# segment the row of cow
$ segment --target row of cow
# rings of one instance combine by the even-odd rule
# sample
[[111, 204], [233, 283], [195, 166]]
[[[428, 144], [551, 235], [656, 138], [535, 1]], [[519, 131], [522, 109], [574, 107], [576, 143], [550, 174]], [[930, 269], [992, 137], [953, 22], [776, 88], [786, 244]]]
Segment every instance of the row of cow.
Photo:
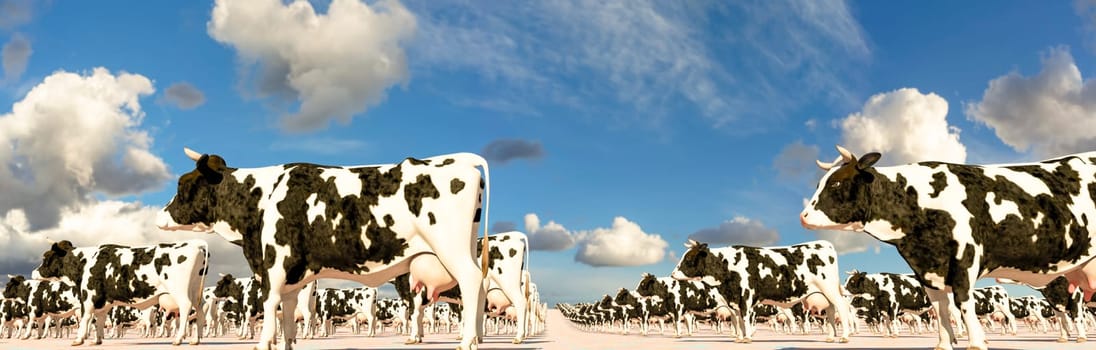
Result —
[[[763, 248], [739, 246], [710, 249], [703, 243], [689, 241], [687, 252], [669, 277], [658, 278], [646, 273], [634, 290], [620, 288], [614, 296], [606, 295], [599, 301], [574, 305], [562, 304], [558, 306], [566, 317], [586, 330], [617, 331], [627, 334], [632, 323], [637, 323], [646, 336], [648, 325], [658, 322], [661, 334], [664, 321], [673, 322], [675, 336], [681, 336], [681, 323], [685, 324], [690, 336], [698, 320], [710, 322], [717, 332], [722, 332], [723, 322], [729, 320], [737, 342], [751, 342], [756, 320], [764, 320], [808, 332], [813, 315], [822, 316], [827, 341], [832, 342], [838, 329], [842, 330], [840, 341], [847, 341], [847, 334], [858, 332], [856, 320], [861, 319], [884, 336], [897, 336], [899, 325], [905, 321], [912, 331], [939, 327], [935, 310], [920, 282], [911, 274], [849, 272], [844, 284], [838, 284], [836, 260], [832, 245], [825, 241], [809, 242], [788, 247]], [[1035, 288], [1045, 296], [1039, 300], [1032, 297], [1011, 299], [1001, 286], [974, 289], [975, 311], [980, 320], [1015, 335], [1017, 319], [1034, 322], [1046, 330], [1048, 323], [1043, 315], [1055, 316], [1061, 336], [1058, 341], [1068, 341], [1068, 328], [1074, 328], [1078, 342], [1086, 341], [1087, 336], [1085, 324], [1090, 322], [1080, 288], [1070, 291], [1066, 277], [1059, 277], [1046, 286]], [[958, 327], [960, 333], [967, 333], [963, 323], [949, 324], [943, 328]], [[826, 294], [826, 290], [840, 291], [833, 298]], [[1089, 307], [1096, 307], [1096, 297], [1087, 302]], [[952, 313], [957, 313], [955, 305], [949, 304]]]
[[[54, 335], [61, 335], [61, 320], [81, 320], [74, 345], [82, 344], [88, 327], [94, 322], [96, 345], [102, 342], [105, 324], [109, 321], [118, 336], [127, 324], [138, 325], [142, 335], [149, 336], [156, 321], [160, 321], [160, 336], [176, 328], [174, 344], [190, 334], [195, 344], [203, 336], [222, 336], [230, 318], [241, 338], [254, 338], [258, 323], [266, 319], [261, 301], [261, 281], [257, 277], [237, 278], [224, 274], [214, 286], [201, 288], [209, 257], [203, 241], [197, 240], [145, 247], [125, 247], [114, 244], [75, 249], [69, 241], [55, 242], [43, 256], [43, 264], [32, 272], [33, 279], [11, 275], [4, 291], [4, 306], [0, 312], [8, 332], [27, 339], [35, 328], [42, 339], [47, 324], [54, 325]], [[391, 281], [403, 298], [377, 300], [377, 288], [331, 289], [317, 290], [315, 281], [305, 286], [290, 305], [296, 312], [284, 313], [279, 309], [273, 318], [294, 326], [282, 329], [300, 329], [304, 337], [332, 335], [336, 323], [350, 323], [357, 334], [359, 320], [367, 324], [370, 337], [383, 325], [400, 326], [400, 334], [408, 334], [409, 344], [421, 341], [424, 315], [431, 329], [437, 329], [437, 324], [454, 325], [461, 319], [444, 301], [460, 303], [460, 291], [448, 290], [442, 295], [428, 296], [429, 291], [414, 284], [412, 276], [405, 274]], [[524, 338], [526, 330], [542, 332], [547, 309], [539, 300], [539, 294], [525, 267], [527, 237], [518, 231], [491, 235], [490, 253], [486, 255], [489, 272], [486, 312], [497, 333], [508, 324], [515, 334]], [[508, 289], [522, 291], [523, 310], [519, 311], [506, 293]], [[178, 317], [180, 310], [189, 310], [189, 317]], [[198, 298], [190, 299], [194, 288], [200, 291]], [[294, 339], [291, 333], [281, 335], [286, 339]], [[163, 316], [152, 316], [159, 311]]]

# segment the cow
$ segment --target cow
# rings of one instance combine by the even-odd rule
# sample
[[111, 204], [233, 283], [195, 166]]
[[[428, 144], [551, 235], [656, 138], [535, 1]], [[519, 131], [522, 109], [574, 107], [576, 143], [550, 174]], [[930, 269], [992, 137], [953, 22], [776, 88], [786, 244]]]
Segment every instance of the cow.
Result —
[[830, 304], [826, 314], [830, 327], [826, 342], [833, 342], [837, 326], [835, 316], [840, 319], [842, 334], [836, 341], [847, 342], [852, 318], [845, 300], [841, 294], [836, 250], [829, 241], [815, 241], [784, 247], [761, 248], [736, 245], [722, 248], [709, 248], [707, 244], [690, 239], [686, 244], [687, 250], [672, 272], [671, 277], [680, 280], [699, 280], [715, 286], [726, 302], [736, 308], [738, 313], [734, 324], [737, 335], [735, 342], [752, 343], [753, 324], [746, 320], [753, 320], [754, 306], [763, 303], [790, 308], [814, 293], [821, 293]]
[[[156, 225], [165, 230], [187, 230], [217, 234], [241, 247], [251, 270], [261, 280], [264, 314], [274, 315], [279, 302], [292, 309], [297, 293], [305, 284], [320, 278], [345, 279], [376, 287], [405, 272], [419, 277], [430, 294], [459, 284], [469, 303], [482, 304], [484, 268], [475, 264], [474, 247], [481, 215], [486, 223], [489, 197], [489, 172], [486, 160], [472, 153], [459, 153], [420, 159], [408, 158], [397, 164], [340, 167], [301, 163], [294, 163], [258, 168], [230, 168], [222, 157], [184, 149], [185, 154], [197, 163], [194, 170], [180, 177], [176, 194], [159, 214]], [[476, 349], [479, 340], [479, 321], [465, 324], [460, 349]], [[256, 349], [269, 350], [275, 335], [275, 319], [267, 317]], [[482, 307], [464, 307], [464, 319], [479, 320]], [[295, 330], [283, 328], [291, 344]], [[283, 322], [283, 327], [291, 327], [293, 322]], [[489, 236], [484, 223], [484, 237]]]
[[[1002, 286], [995, 285], [986, 287], [976, 288], [973, 293], [975, 300], [975, 314], [979, 316], [996, 314], [1001, 313], [1004, 317], [1004, 321], [1008, 326], [1002, 325], [1002, 333], [1016, 334], [1016, 327], [1015, 316], [1011, 313], [1009, 296], [1006, 290]], [[990, 325], [996, 324], [998, 320], [989, 317]]]
[[0, 337], [7, 338], [12, 338], [14, 333], [14, 337], [19, 337], [27, 317], [26, 305], [25, 301], [17, 299], [3, 299], [0, 303], [0, 332]]
[[[1064, 275], [1056, 278], [1043, 287], [1029, 286], [1039, 291], [1042, 295], [1057, 319], [1061, 325], [1075, 324], [1078, 342], [1086, 342], [1087, 334], [1084, 313], [1085, 305], [1081, 291], [1075, 288], [1071, 293], [1068, 280]], [[1056, 340], [1060, 342], [1067, 342], [1069, 338], [1068, 326], [1062, 326], [1060, 330], [1060, 337]], [[998, 282], [1020, 284], [1026, 284], [1008, 279], [998, 279]]]
[[259, 283], [255, 277], [237, 278], [230, 274], [222, 274], [212, 292], [215, 297], [235, 301], [230, 307], [231, 311], [237, 312], [241, 317], [237, 333], [238, 339], [254, 339], [254, 329], [258, 324], [258, 320], [264, 316], [261, 303]]
[[28, 321], [25, 325], [26, 329], [22, 334], [22, 339], [28, 339], [32, 334], [32, 328], [37, 327], [38, 331], [36, 338], [41, 340], [45, 335], [47, 318], [54, 320], [55, 332], [60, 333], [60, 320], [75, 315], [78, 310], [79, 302], [77, 298], [74, 285], [63, 281], [48, 281], [26, 280], [24, 276], [20, 275], [13, 276], [9, 274], [9, 280], [5, 287], [3, 294], [5, 298], [16, 298], [25, 302], [27, 309]]
[[[844, 289], [855, 296], [862, 296], [870, 295], [874, 305], [880, 307], [881, 316], [886, 316], [879, 320], [884, 327], [884, 337], [888, 336], [897, 337], [898, 317], [904, 313], [911, 313], [918, 316], [931, 309], [931, 305], [926, 294], [920, 284], [912, 275], [887, 273], [876, 273], [870, 274], [852, 269], [844, 285]], [[915, 330], [911, 328], [911, 334]]]
[[382, 333], [387, 326], [392, 326], [394, 331], [398, 334], [402, 334], [409, 330], [408, 322], [410, 315], [408, 314], [410, 305], [405, 300], [401, 299], [382, 298], [377, 301], [376, 308], [376, 319], [381, 328]]
[[327, 337], [335, 333], [333, 322], [337, 320], [348, 320], [352, 322], [354, 334], [358, 334], [360, 330], [359, 325], [359, 316], [363, 316], [369, 329], [368, 334], [369, 338], [375, 336], [376, 320], [376, 305], [378, 292], [376, 288], [367, 287], [350, 289], [334, 289], [328, 288], [318, 291], [317, 304], [317, 317], [321, 325], [321, 336]]
[[[1007, 278], [1038, 286], [1045, 285], [1058, 276], [1065, 275], [1073, 285], [1084, 289], [1087, 295], [1096, 290], [1096, 264], [1089, 264], [1096, 253], [1089, 221], [1096, 217], [1096, 164], [1096, 152], [1071, 155], [1039, 162], [995, 165], [969, 165], [930, 161], [885, 167], [873, 166], [882, 156], [875, 151], [858, 158], [843, 147], [837, 146], [840, 157], [831, 163], [817, 162], [826, 171], [800, 216], [801, 225], [808, 229], [842, 230], [864, 232], [881, 241], [895, 246], [923, 286], [939, 312], [942, 324], [948, 324], [951, 312], [941, 305], [952, 299], [969, 331], [969, 346], [975, 349], [987, 349], [986, 336], [974, 312], [973, 288], [976, 280], [985, 277]], [[948, 349], [956, 342], [950, 327], [941, 327], [937, 348]]]
[[1024, 297], [1011, 298], [1010, 305], [1010, 310], [1016, 319], [1024, 321], [1028, 326], [1032, 332], [1040, 332], [1047, 333], [1046, 325], [1046, 321], [1041, 314], [1041, 304], [1039, 304], [1034, 296], [1022, 296]]
[[[107, 244], [91, 247], [74, 247], [70, 241], [65, 240], [53, 243], [43, 255], [42, 264], [33, 270], [32, 278], [39, 280], [59, 280], [76, 285], [81, 313], [77, 335], [72, 345], [82, 345], [88, 335], [91, 322], [95, 322], [96, 333], [95, 344], [101, 344], [106, 313], [112, 306], [127, 305], [142, 309], [157, 303], [161, 295], [170, 295], [178, 304], [180, 310], [191, 310], [193, 306], [198, 315], [196, 320], [198, 329], [202, 329], [204, 319], [200, 311], [201, 294], [209, 256], [209, 250], [205, 241], [195, 239], [182, 242], [130, 247], [112, 244]], [[178, 332], [173, 342], [174, 346], [181, 344], [187, 332]], [[189, 343], [196, 346], [201, 340], [201, 332], [196, 332]], [[179, 317], [179, 330], [186, 326], [186, 317]]]
[[136, 326], [141, 328], [142, 316], [142, 311], [132, 307], [126, 306], [117, 306], [112, 308], [107, 314], [107, 322], [113, 330], [113, 338], [119, 339], [124, 337], [127, 329]]
[[717, 318], [724, 319], [729, 318], [733, 312], [713, 286], [697, 281], [679, 281], [671, 277], [657, 277], [645, 272], [635, 290], [643, 299], [655, 299], [660, 302], [660, 307], [648, 309], [648, 318], [653, 317], [660, 320], [671, 320], [675, 327], [675, 337], [682, 337], [681, 322], [686, 322], [687, 334], [692, 335], [692, 325], [687, 322], [686, 315], [713, 315]]

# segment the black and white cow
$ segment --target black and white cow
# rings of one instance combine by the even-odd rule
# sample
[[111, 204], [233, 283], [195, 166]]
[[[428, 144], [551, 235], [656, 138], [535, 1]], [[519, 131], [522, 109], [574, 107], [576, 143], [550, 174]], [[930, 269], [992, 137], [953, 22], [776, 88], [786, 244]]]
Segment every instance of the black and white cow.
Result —
[[[347, 279], [376, 288], [404, 272], [420, 277], [429, 293], [459, 284], [469, 302], [482, 303], [484, 270], [475, 263], [474, 248], [482, 208], [486, 217], [489, 172], [484, 158], [469, 152], [420, 159], [409, 158], [397, 164], [343, 167], [296, 163], [259, 168], [232, 168], [218, 155], [203, 155], [185, 148], [187, 155], [196, 162], [196, 168], [179, 179], [177, 193], [156, 221], [164, 230], [192, 230], [216, 233], [241, 247], [251, 269], [260, 279], [266, 314], [273, 315], [280, 302], [290, 309], [300, 288], [318, 278]], [[463, 326], [460, 349], [476, 348], [479, 322], [469, 322]], [[268, 350], [274, 339], [275, 318], [266, 318], [257, 349]], [[478, 320], [483, 307], [464, 307], [464, 319]], [[294, 339], [293, 329], [285, 329], [288, 339]]]
[[833, 342], [837, 328], [836, 318], [840, 320], [842, 330], [838, 342], [847, 342], [852, 318], [846, 300], [842, 297], [837, 262], [837, 253], [829, 241], [815, 241], [784, 247], [763, 248], [742, 246], [734, 246], [710, 249], [706, 244], [690, 240], [686, 245], [687, 249], [670, 276], [679, 280], [700, 280], [715, 286], [726, 302], [738, 311], [734, 325], [737, 336], [735, 342], [752, 342], [753, 324], [745, 321], [754, 319], [754, 306], [762, 303], [790, 308], [814, 293], [821, 293], [830, 304], [826, 312], [830, 327], [826, 341]]
[[15, 298], [26, 302], [28, 321], [25, 325], [25, 330], [22, 334], [23, 340], [32, 336], [32, 328], [37, 327], [38, 331], [36, 338], [41, 340], [45, 335], [47, 318], [54, 321], [55, 332], [60, 333], [60, 320], [75, 315], [79, 309], [79, 301], [76, 294], [75, 287], [72, 283], [61, 281], [48, 281], [26, 280], [24, 276], [20, 275], [13, 276], [9, 275], [9, 280], [5, 287], [3, 294], [5, 298]]
[[1046, 321], [1042, 316], [1042, 306], [1034, 296], [1022, 296], [1024, 297], [1011, 298], [1010, 305], [1010, 310], [1016, 319], [1024, 321], [1028, 326], [1032, 332], [1047, 332]]
[[[59, 280], [76, 284], [81, 309], [80, 322], [74, 346], [82, 344], [88, 335], [91, 322], [96, 322], [96, 333], [95, 344], [101, 344], [106, 313], [114, 305], [128, 305], [142, 309], [157, 303], [161, 295], [168, 294], [175, 300], [181, 310], [189, 310], [193, 307], [198, 314], [196, 327], [202, 328], [204, 319], [200, 311], [201, 294], [209, 256], [207, 243], [201, 239], [147, 246], [130, 247], [108, 244], [92, 247], [75, 247], [68, 240], [55, 243], [44, 253], [42, 264], [33, 271], [32, 278], [37, 279]], [[202, 332], [196, 332], [189, 343], [196, 346], [200, 341]], [[172, 344], [179, 345], [187, 332], [178, 332]], [[185, 329], [187, 317], [180, 317], [178, 329]]]
[[27, 318], [26, 304], [25, 301], [17, 299], [3, 299], [0, 303], [0, 337], [7, 338], [18, 337]]
[[[1077, 342], [1085, 342], [1087, 339], [1087, 333], [1084, 312], [1085, 307], [1082, 293], [1075, 289], [1071, 292], [1068, 280], [1064, 277], [1059, 277], [1042, 287], [1032, 287], [1040, 292], [1061, 325], [1060, 332], [1059, 342], [1067, 342], [1069, 338], [1068, 325], [1072, 323], [1077, 331]], [[1001, 282], [1013, 282], [1015, 281], [1003, 280]]]
[[335, 334], [334, 321], [339, 320], [351, 321], [354, 334], [360, 333], [359, 316], [364, 316], [364, 321], [369, 329], [368, 334], [369, 338], [375, 336], [377, 299], [378, 293], [376, 288], [368, 287], [349, 289], [336, 289], [326, 288], [318, 291], [317, 310], [317, 316], [321, 326], [321, 336], [326, 337]]
[[[979, 316], [990, 315], [996, 313], [1000, 313], [1004, 315], [1006, 319], [1007, 327], [1002, 324], [1002, 333], [1016, 334], [1016, 327], [1015, 316], [1011, 313], [1010, 302], [1010, 298], [1007, 292], [1003, 287], [995, 285], [981, 288], [976, 288], [973, 293], [975, 301], [975, 313]], [[997, 322], [990, 317], [990, 324], [992, 325]]]
[[385, 327], [391, 326], [397, 334], [402, 334], [407, 332], [409, 327], [408, 323], [410, 318], [409, 311], [410, 306], [406, 301], [402, 299], [382, 298], [377, 301], [376, 306], [376, 319], [381, 328], [382, 334]]
[[[872, 152], [859, 159], [838, 145], [840, 157], [831, 164], [817, 162], [826, 172], [799, 218], [805, 228], [866, 232], [878, 240], [894, 245], [925, 287], [930, 298], [940, 312], [941, 324], [949, 324], [950, 312], [941, 306], [951, 294], [969, 331], [970, 348], [986, 349], [985, 334], [974, 312], [973, 288], [976, 280], [983, 277], [1007, 278], [1037, 286], [1045, 285], [1061, 274], [1088, 292], [1096, 291], [1096, 264], [1089, 263], [1096, 254], [1090, 220], [1096, 219], [1096, 164], [1096, 153], [1072, 155], [1035, 163], [995, 165], [972, 165], [926, 162], [886, 167], [873, 167], [882, 155]], [[937, 348], [949, 349], [956, 340], [949, 327], [941, 327]]]
[[[932, 306], [923, 288], [913, 275], [886, 273], [874, 273], [870, 274], [853, 270], [849, 274], [844, 286], [847, 291], [855, 296], [871, 296], [873, 307], [880, 307], [878, 311], [882, 313], [880, 320], [884, 328], [884, 336], [898, 337], [897, 325], [899, 316], [903, 313], [910, 313], [918, 316], [930, 310]], [[874, 309], [868, 312], [873, 313]], [[915, 330], [911, 329], [911, 333]]]
[[238, 339], [254, 339], [254, 330], [258, 325], [258, 320], [264, 316], [260, 295], [259, 283], [254, 276], [245, 278], [236, 278], [230, 274], [223, 274], [214, 287], [213, 293], [215, 297], [234, 301], [229, 307], [230, 311], [236, 312], [241, 318], [237, 332]]
[[[700, 281], [680, 281], [670, 277], [664, 277], [658, 278], [653, 275], [645, 273], [634, 291], [644, 299], [656, 299], [660, 304], [658, 308], [648, 308], [648, 317], [654, 317], [658, 320], [667, 319], [672, 321], [675, 327], [675, 337], [682, 337], [681, 322], [685, 321], [687, 314], [711, 315], [721, 319], [729, 318], [732, 314], [730, 308], [714, 287]], [[687, 334], [692, 335], [692, 325], [686, 323]]]

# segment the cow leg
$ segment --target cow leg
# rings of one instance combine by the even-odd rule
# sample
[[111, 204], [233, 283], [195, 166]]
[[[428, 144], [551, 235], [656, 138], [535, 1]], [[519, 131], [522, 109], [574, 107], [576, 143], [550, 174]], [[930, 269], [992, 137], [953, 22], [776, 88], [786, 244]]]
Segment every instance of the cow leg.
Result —
[[924, 289], [938, 316], [938, 331], [939, 337], [937, 345], [935, 349], [940, 350], [952, 350], [952, 344], [957, 343], [954, 332], [950, 324], [951, 320], [951, 303], [948, 291], [933, 289], [926, 286]]
[[282, 307], [283, 311], [281, 323], [282, 330], [285, 342], [285, 349], [288, 350], [292, 349], [292, 345], [296, 342], [296, 310], [298, 302], [298, 294], [302, 291], [300, 289], [290, 292], [286, 292], [282, 294]]
[[90, 299], [83, 301], [81, 316], [76, 338], [71, 344], [73, 346], [81, 346], [87, 337], [89, 331], [90, 323], [93, 322], [94, 318], [92, 310], [93, 309], [93, 305]]
[[422, 301], [421, 293], [414, 293], [412, 300], [412, 310], [410, 330], [411, 329], [408, 339], [404, 343], [408, 345], [413, 344], [418, 344], [422, 342], [423, 334], [423, 322], [425, 311], [425, 306]]
[[[975, 310], [975, 303], [972, 288], [957, 288], [953, 287], [953, 295], [956, 305], [960, 310], [963, 322], [966, 326], [968, 335], [968, 349], [974, 349], [985, 350], [988, 346], [985, 331], [981, 325]], [[969, 281], [968, 286], [973, 286], [975, 282], [973, 278], [968, 278]]]
[[1069, 334], [1068, 329], [1069, 321], [1068, 317], [1065, 312], [1061, 311], [1055, 310], [1055, 317], [1059, 322], [1059, 329], [1060, 335], [1057, 341], [1061, 343], [1069, 341]]
[[[285, 271], [276, 268], [266, 270], [265, 276], [261, 276], [264, 281], [263, 286], [265, 290], [260, 290], [260, 298], [265, 298], [262, 303], [264, 315], [259, 340], [255, 347], [256, 350], [270, 350], [274, 341], [276, 329], [277, 308], [281, 302], [282, 290], [285, 285]], [[281, 266], [281, 259], [275, 259], [275, 266]], [[277, 249], [269, 246], [265, 249]]]

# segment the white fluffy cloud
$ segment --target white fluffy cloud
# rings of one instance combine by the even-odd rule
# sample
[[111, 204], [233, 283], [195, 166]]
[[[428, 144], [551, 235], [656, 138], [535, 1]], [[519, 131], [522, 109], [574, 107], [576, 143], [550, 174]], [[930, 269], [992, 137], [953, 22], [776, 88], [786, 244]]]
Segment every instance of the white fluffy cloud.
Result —
[[143, 117], [139, 98], [153, 93], [152, 81], [140, 75], [126, 73], [112, 74], [104, 68], [96, 68], [89, 74], [83, 75], [61, 71], [50, 75], [28, 92], [24, 99], [14, 104], [11, 113], [0, 115], [0, 187], [4, 192], [0, 199], [0, 213], [5, 214], [14, 209], [22, 209], [30, 230], [37, 230], [57, 225], [63, 209], [88, 201], [91, 194], [123, 195], [143, 192], [161, 186], [170, 176], [164, 161], [148, 151], [153, 139], [139, 127]]
[[525, 215], [524, 220], [524, 226], [527, 234], [530, 238], [530, 249], [535, 250], [556, 251], [565, 250], [573, 247], [576, 242], [575, 238], [569, 230], [552, 220], [542, 227], [539, 218], [536, 214], [530, 213]]
[[1096, 149], [1096, 135], [1090, 131], [1096, 129], [1096, 84], [1091, 80], [1085, 81], [1067, 48], [1059, 47], [1049, 50], [1042, 59], [1042, 70], [1036, 75], [1028, 78], [1013, 72], [990, 81], [981, 101], [966, 106], [967, 116], [994, 129], [997, 137], [1017, 151], [1025, 152], [1032, 151], [1039, 156], [1054, 156]]
[[278, 0], [217, 0], [212, 12], [212, 17], [207, 26], [209, 35], [218, 41], [233, 46], [248, 69], [258, 69], [259, 74], [254, 83], [259, 96], [283, 96], [299, 101], [299, 110], [283, 118], [281, 122], [283, 129], [291, 131], [306, 131], [324, 128], [333, 119], [345, 124], [355, 115], [382, 101], [388, 88], [408, 79], [408, 69], [402, 44], [413, 34], [416, 24], [414, 16], [397, 1], [384, 0], [368, 5], [357, 0], [333, 0], [326, 14], [318, 14], [309, 2], [300, 0], [285, 4]]
[[960, 130], [947, 122], [948, 102], [934, 93], [924, 94], [913, 88], [904, 88], [899, 90], [873, 95], [864, 105], [862, 111], [848, 116], [839, 122], [842, 133], [842, 145], [857, 155], [875, 151], [881, 152], [883, 157], [879, 162], [883, 165], [902, 164], [927, 160], [963, 163], [966, 159], [966, 149], [959, 139]]
[[775, 229], [769, 228], [759, 221], [743, 217], [735, 217], [734, 219], [721, 223], [718, 227], [702, 229], [690, 235], [689, 238], [701, 242], [709, 243], [720, 246], [733, 245], [766, 246], [774, 244], [779, 238], [779, 234]]
[[580, 239], [579, 247], [574, 260], [596, 267], [609, 266], [635, 266], [653, 264], [661, 261], [665, 258], [668, 244], [660, 235], [645, 233], [638, 224], [618, 216], [614, 220], [611, 228], [599, 228], [589, 231], [583, 231], [576, 234]]
[[161, 231], [155, 225], [155, 216], [162, 208], [128, 202], [108, 200], [100, 202], [93, 202], [62, 210], [60, 223], [54, 228], [32, 231], [22, 210], [11, 210], [0, 222], [0, 241], [7, 253], [0, 255], [0, 267], [10, 269], [1, 273], [20, 274], [29, 274], [31, 269], [40, 263], [41, 255], [50, 247], [47, 239], [55, 241], [70, 240], [76, 246], [92, 246], [104, 243], [109, 243], [133, 246], [194, 239], [203, 239], [209, 243], [211, 254], [210, 263], [212, 276], [222, 272], [245, 276], [251, 273], [239, 247], [233, 245], [216, 235], [183, 231]]

